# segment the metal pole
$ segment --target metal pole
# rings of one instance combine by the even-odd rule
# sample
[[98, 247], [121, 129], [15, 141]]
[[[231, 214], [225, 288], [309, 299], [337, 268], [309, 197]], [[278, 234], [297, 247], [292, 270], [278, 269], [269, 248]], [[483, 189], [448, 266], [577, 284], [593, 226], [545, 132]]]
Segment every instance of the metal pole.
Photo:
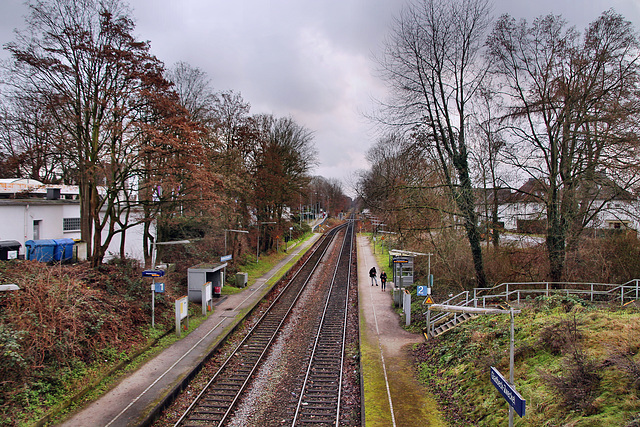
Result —
[[155, 278], [152, 278], [152, 290], [151, 288], [152, 294], [152, 328], [155, 328]]
[[431, 311], [430, 307], [428, 307], [426, 315], [426, 322], [428, 334], [428, 338], [431, 338], [431, 327], [430, 323]]
[[[510, 314], [511, 321], [510, 330], [510, 367], [509, 380], [511, 385], [515, 388], [514, 379], [514, 345], [515, 341], [514, 336], [514, 311], [511, 307]], [[513, 427], [514, 417], [513, 413], [514, 413], [513, 407], [509, 404], [509, 427]]]

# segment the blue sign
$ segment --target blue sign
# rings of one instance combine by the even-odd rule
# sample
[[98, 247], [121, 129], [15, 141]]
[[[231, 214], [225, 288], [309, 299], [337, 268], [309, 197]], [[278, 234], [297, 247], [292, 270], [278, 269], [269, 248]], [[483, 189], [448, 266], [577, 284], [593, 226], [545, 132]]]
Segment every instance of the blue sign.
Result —
[[156, 282], [158, 283], [154, 283], [155, 287], [155, 289], [154, 289], [156, 293], [164, 293], [165, 289], [165, 285], [164, 283], [160, 283]]
[[232, 260], [232, 255], [225, 255], [227, 256], [223, 256], [220, 258], [220, 262], [224, 262]]
[[513, 407], [515, 411], [520, 417], [524, 417], [525, 413], [526, 400], [522, 398], [522, 397], [507, 381], [495, 367], [491, 367], [490, 378], [492, 383], [508, 403]]
[[142, 277], [161, 277], [165, 275], [165, 271], [161, 270], [146, 270], [142, 272]]
[[418, 287], [417, 285], [417, 296], [428, 296], [430, 293], [430, 288], [426, 286], [419, 285]]

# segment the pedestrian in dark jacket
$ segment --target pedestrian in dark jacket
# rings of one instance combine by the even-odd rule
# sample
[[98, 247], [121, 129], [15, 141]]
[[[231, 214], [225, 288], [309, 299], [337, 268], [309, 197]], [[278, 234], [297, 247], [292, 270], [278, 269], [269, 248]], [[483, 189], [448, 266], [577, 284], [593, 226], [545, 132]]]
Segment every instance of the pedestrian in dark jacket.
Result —
[[369, 272], [369, 276], [371, 277], [371, 285], [373, 286], [375, 281], [375, 285], [378, 286], [377, 279], [377, 272], [375, 267], [372, 267]]
[[385, 271], [382, 271], [380, 275], [381, 286], [381, 290], [384, 291], [386, 290], [386, 287], [387, 275]]

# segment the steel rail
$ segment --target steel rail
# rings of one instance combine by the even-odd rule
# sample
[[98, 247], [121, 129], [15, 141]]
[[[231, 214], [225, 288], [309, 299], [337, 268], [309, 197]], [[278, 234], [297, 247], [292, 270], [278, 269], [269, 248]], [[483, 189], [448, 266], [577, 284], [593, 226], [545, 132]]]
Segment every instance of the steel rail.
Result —
[[[334, 272], [330, 288], [319, 325], [303, 383], [292, 422], [292, 426], [304, 424], [324, 425], [329, 424], [339, 425], [347, 321], [353, 247], [353, 222], [350, 222]], [[338, 363], [334, 362], [337, 350], [340, 355]], [[346, 280], [343, 274], [346, 268]]]
[[[264, 357], [291, 310], [300, 296], [323, 257], [336, 234], [344, 225], [333, 229], [323, 237], [310, 256], [296, 272], [289, 282], [267, 309], [247, 335], [233, 351], [212, 377], [175, 424], [175, 426], [210, 425], [222, 425], [231, 413], [258, 366]], [[224, 404], [218, 401], [206, 402], [208, 395], [214, 393], [211, 389], [213, 384], [217, 384], [228, 381], [225, 385], [230, 394], [226, 396], [228, 401]], [[250, 364], [249, 368], [242, 366], [246, 363]]]

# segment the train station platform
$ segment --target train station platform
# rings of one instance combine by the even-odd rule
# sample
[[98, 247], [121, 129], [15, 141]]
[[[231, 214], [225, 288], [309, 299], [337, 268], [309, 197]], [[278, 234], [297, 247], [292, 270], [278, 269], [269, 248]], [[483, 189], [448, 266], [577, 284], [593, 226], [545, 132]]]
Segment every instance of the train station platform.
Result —
[[392, 296], [393, 283], [387, 283], [387, 289], [383, 292], [380, 286], [371, 285], [369, 270], [375, 266], [379, 276], [381, 269], [374, 255], [368, 238], [360, 233], [357, 238], [358, 262], [357, 270], [358, 276], [360, 323], [360, 344], [364, 399], [364, 426], [446, 426], [444, 419], [439, 412], [435, 401], [429, 394], [425, 387], [415, 379], [411, 350], [413, 345], [424, 340], [422, 334], [412, 334], [401, 327], [401, 318], [394, 310]]
[[290, 249], [290, 253], [267, 273], [236, 294], [226, 295], [214, 304], [214, 310], [200, 326], [183, 338], [179, 340], [122, 380], [106, 394], [73, 415], [60, 425], [67, 427], [90, 426], [135, 426], [147, 424], [149, 420], [161, 406], [165, 396], [180, 388], [189, 375], [201, 362], [204, 357], [218, 346], [234, 329], [269, 290], [268, 282], [284, 268], [292, 260], [310, 247], [321, 235], [315, 233], [312, 238]]

